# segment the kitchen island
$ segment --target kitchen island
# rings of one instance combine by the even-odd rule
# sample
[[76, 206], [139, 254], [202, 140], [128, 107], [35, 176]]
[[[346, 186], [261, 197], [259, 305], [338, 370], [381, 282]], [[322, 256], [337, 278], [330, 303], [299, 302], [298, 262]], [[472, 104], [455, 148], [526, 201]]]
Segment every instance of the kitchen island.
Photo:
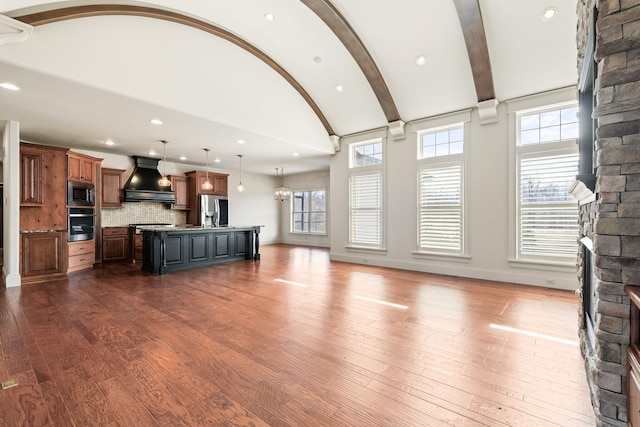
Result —
[[175, 227], [151, 227], [142, 229], [143, 239], [143, 255], [142, 270], [162, 275], [172, 271], [243, 260], [260, 260], [259, 241], [260, 226], [234, 227], [210, 227], [179, 226]]

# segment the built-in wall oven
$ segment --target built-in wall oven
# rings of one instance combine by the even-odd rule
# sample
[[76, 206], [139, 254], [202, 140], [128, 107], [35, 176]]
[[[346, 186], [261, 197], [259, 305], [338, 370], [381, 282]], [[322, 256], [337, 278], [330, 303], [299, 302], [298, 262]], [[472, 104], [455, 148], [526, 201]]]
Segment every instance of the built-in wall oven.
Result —
[[94, 238], [94, 225], [95, 217], [93, 208], [78, 208], [70, 207], [68, 215], [68, 242], [90, 240]]

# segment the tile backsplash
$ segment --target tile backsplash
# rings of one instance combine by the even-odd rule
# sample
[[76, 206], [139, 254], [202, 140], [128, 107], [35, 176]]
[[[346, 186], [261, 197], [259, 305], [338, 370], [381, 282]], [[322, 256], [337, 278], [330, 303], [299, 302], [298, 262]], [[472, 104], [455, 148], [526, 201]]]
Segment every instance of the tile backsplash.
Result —
[[115, 226], [120, 226], [137, 223], [157, 223], [180, 224], [186, 223], [187, 211], [182, 211], [169, 209], [165, 204], [154, 202], [124, 202], [124, 208], [116, 209], [102, 209], [102, 227]]

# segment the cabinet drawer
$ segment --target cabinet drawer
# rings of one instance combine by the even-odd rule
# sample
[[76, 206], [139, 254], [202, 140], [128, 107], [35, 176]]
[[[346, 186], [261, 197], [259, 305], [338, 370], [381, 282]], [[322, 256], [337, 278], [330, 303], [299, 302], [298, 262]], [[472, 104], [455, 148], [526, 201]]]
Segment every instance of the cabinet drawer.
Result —
[[68, 271], [75, 271], [81, 269], [84, 267], [88, 267], [92, 266], [95, 262], [95, 252], [89, 253], [71, 256], [70, 255], [69, 260]]
[[81, 255], [95, 252], [95, 240], [89, 240], [87, 241], [83, 241], [79, 242], [69, 243], [68, 252], [69, 256]]
[[129, 234], [128, 233], [128, 227], [113, 227], [111, 228], [103, 228], [102, 231], [103, 236], [125, 235]]

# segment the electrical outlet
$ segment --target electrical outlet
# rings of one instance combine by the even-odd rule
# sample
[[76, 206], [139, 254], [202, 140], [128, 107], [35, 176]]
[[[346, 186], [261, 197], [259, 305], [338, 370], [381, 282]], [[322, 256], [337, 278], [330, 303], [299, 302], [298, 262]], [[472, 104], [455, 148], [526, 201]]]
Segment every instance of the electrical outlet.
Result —
[[545, 279], [545, 285], [555, 285], [555, 280], [553, 279]]

